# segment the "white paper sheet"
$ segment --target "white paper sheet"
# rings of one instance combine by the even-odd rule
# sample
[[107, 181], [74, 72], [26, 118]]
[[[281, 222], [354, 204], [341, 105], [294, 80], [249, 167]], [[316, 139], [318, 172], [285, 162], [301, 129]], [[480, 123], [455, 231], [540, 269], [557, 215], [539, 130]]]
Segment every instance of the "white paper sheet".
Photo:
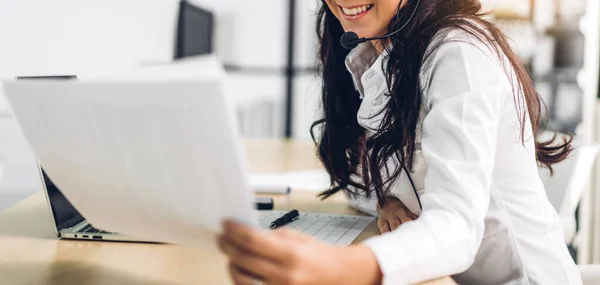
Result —
[[301, 171], [280, 173], [254, 173], [250, 175], [250, 183], [255, 192], [266, 193], [281, 193], [285, 188], [289, 187], [293, 189], [309, 190], [317, 192], [327, 190], [330, 186], [330, 176], [323, 170], [309, 170], [305, 171]]
[[165, 81], [148, 83], [138, 82], [59, 83], [55, 82], [5, 82], [4, 86], [19, 123], [34, 152], [47, 173], [79, 211], [95, 226], [105, 230], [163, 242], [214, 248], [214, 234], [220, 230], [221, 219], [228, 217], [257, 226], [256, 214], [252, 209], [252, 194], [245, 176], [242, 148], [234, 128], [233, 112], [219, 93], [219, 84], [215, 81]]
[[[283, 190], [288, 188], [305, 190], [320, 192], [330, 188], [330, 179], [329, 175], [325, 170], [311, 170], [279, 173], [254, 173], [250, 175], [250, 183], [255, 192], [260, 193], [285, 193]], [[369, 199], [361, 196], [355, 197], [347, 195], [349, 205], [353, 208], [370, 215], [377, 216], [377, 200], [375, 196]]]

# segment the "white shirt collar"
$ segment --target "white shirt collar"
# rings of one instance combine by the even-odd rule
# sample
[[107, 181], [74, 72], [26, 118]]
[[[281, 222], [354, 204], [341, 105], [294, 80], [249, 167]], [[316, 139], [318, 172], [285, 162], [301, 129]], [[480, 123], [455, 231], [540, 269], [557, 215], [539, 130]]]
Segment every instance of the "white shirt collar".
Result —
[[367, 71], [371, 70], [382, 78], [386, 78], [385, 77], [382, 67], [383, 60], [387, 54], [386, 50], [380, 55], [371, 43], [365, 43], [359, 45], [349, 53], [345, 60], [345, 64], [352, 77], [355, 88], [360, 94], [361, 99], [363, 99], [365, 95], [362, 77]]

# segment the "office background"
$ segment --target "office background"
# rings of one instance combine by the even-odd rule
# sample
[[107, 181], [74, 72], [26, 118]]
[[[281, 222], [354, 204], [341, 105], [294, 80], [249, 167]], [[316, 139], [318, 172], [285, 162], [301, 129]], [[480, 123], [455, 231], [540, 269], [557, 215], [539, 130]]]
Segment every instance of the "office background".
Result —
[[[210, 47], [229, 72], [225, 91], [235, 99], [241, 131], [246, 137], [287, 137], [304, 140], [309, 139], [308, 127], [319, 115], [319, 81], [315, 72], [316, 62], [315, 14], [320, 0], [189, 0], [189, 4], [203, 12], [192, 9], [186, 21], [182, 21], [180, 0], [118, 0], [92, 1], [70, 0], [0, 0], [0, 77], [13, 77], [19, 75], [54, 75], [73, 74], [83, 78], [167, 64], [177, 58], [196, 52], [183, 49], [181, 40], [189, 40], [198, 52]], [[586, 146], [600, 139], [600, 117], [597, 111], [600, 64], [600, 4], [595, 0], [483, 0], [484, 6], [494, 12], [490, 15], [511, 38], [515, 49], [530, 72], [548, 108], [548, 129], [577, 134], [578, 143]], [[0, 174], [0, 211], [40, 188], [33, 156], [10, 113], [5, 98], [0, 93]], [[599, 186], [600, 168], [596, 166], [577, 213], [580, 233], [576, 241], [579, 254], [575, 257], [583, 263], [600, 262], [600, 227], [592, 227], [600, 218]], [[204, 38], [213, 42], [210, 46], [201, 45]], [[570, 179], [568, 174], [558, 179]], [[182, 25], [190, 29], [182, 32]]]

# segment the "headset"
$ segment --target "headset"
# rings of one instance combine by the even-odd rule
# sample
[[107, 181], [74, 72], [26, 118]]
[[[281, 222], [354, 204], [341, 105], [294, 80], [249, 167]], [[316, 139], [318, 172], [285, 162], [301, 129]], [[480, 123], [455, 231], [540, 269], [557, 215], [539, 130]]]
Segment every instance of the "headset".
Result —
[[[393, 36], [403, 30], [411, 22], [417, 11], [420, 4], [421, 0], [417, 0], [417, 3], [415, 7], [408, 20], [398, 29], [394, 31], [383, 36], [378, 37], [364, 38], [359, 38], [357, 34], [350, 31], [343, 34], [340, 39], [340, 43], [342, 47], [348, 50], [351, 50], [355, 48], [360, 44], [368, 41], [385, 39]], [[408, 178], [418, 202], [420, 208], [422, 211], [422, 206], [420, 198], [417, 191], [413, 180], [410, 174], [405, 165], [401, 162], [400, 157], [396, 153], [396, 157], [399, 163], [400, 163]], [[313, 132], [315, 127], [325, 123], [325, 119], [321, 119], [314, 122], [310, 127], [310, 134], [313, 141], [316, 145], [318, 144]], [[400, 13], [400, 9], [398, 9], [398, 14]]]
[[[345, 49], [350, 50], [354, 49], [360, 44], [368, 41], [385, 39], [393, 36], [401, 31], [411, 22], [417, 11], [420, 4], [421, 0], [417, 0], [417, 3], [412, 13], [407, 21], [398, 29], [394, 31], [383, 36], [367, 38], [359, 38], [356, 33], [350, 31], [343, 34], [340, 39], [340, 43]], [[398, 8], [398, 15], [400, 11]]]

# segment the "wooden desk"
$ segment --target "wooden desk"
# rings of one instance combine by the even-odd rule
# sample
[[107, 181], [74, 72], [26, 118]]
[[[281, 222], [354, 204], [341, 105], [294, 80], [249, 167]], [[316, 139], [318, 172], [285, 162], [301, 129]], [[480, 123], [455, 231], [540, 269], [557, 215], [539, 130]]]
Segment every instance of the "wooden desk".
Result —
[[[85, 284], [104, 285], [115, 285], [204, 284], [231, 284], [226, 269], [226, 259], [219, 253], [211, 252], [174, 245], [57, 240], [54, 234], [50, 215], [43, 193], [39, 192], [10, 208], [0, 214], [0, 284], [10, 284], [81, 285]], [[306, 170], [320, 168], [312, 142], [247, 141], [246, 146], [250, 169], [254, 172], [276, 172]], [[345, 214], [358, 214], [347, 206], [343, 196], [337, 196], [324, 202], [317, 201], [314, 192], [304, 192], [295, 190], [290, 196], [274, 196], [276, 209], [285, 209], [296, 208], [303, 211]], [[377, 234], [378, 230], [373, 222], [356, 242]]]
[[[226, 260], [222, 254], [174, 245], [86, 241], [58, 240], [54, 233], [53, 224], [43, 192], [38, 192], [14, 206], [0, 213], [0, 285], [168, 285], [231, 284], [226, 269]], [[308, 170], [322, 167], [315, 155], [315, 149], [312, 143], [308, 142], [249, 140], [246, 144], [246, 151], [251, 172], [279, 172]], [[322, 202], [316, 199], [316, 193], [296, 189], [289, 195], [273, 196], [277, 209], [283, 210], [295, 208], [302, 211], [341, 214], [361, 214], [349, 208], [343, 195], [338, 195]], [[374, 222], [354, 242], [360, 242], [379, 233]], [[421, 285], [456, 285], [451, 279], [445, 278], [440, 280], [430, 282]]]

